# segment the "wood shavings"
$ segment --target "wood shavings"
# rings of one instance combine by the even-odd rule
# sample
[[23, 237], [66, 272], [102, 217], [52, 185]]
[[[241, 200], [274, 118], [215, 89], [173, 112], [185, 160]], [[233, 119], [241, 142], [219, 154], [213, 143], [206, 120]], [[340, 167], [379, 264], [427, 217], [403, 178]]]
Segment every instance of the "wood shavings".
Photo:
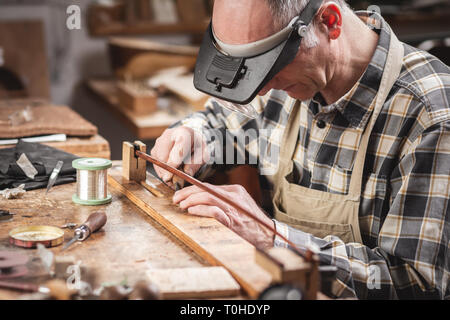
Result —
[[21, 184], [19, 187], [11, 189], [7, 189], [0, 191], [0, 195], [2, 195], [5, 199], [9, 200], [10, 199], [15, 199], [19, 198], [24, 194], [26, 193], [26, 190], [24, 190], [25, 184]]

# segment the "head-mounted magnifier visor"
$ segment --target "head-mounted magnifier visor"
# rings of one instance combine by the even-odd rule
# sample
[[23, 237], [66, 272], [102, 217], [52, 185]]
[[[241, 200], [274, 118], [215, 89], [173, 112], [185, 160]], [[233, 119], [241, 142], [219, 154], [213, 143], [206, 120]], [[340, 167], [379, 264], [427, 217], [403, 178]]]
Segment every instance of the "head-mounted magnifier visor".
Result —
[[252, 43], [240, 45], [230, 45], [222, 42], [215, 36], [211, 22], [204, 36], [197, 59], [194, 75], [194, 85], [198, 90], [215, 97], [232, 103], [244, 105], [250, 103], [265, 85], [280, 71], [294, 60], [300, 47], [301, 40], [306, 33], [307, 29], [321, 5], [322, 0], [311, 0], [299, 16], [295, 17], [286, 28], [267, 38]]

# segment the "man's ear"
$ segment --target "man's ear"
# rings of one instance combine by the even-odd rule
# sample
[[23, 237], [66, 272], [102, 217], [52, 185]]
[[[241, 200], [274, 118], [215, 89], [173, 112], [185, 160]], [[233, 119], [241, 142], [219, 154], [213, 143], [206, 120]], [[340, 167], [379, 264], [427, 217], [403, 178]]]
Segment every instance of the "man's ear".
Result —
[[332, 40], [336, 40], [340, 36], [342, 28], [342, 19], [341, 8], [335, 2], [330, 2], [323, 5], [320, 11], [319, 16], [319, 21], [325, 25], [328, 30], [329, 38]]

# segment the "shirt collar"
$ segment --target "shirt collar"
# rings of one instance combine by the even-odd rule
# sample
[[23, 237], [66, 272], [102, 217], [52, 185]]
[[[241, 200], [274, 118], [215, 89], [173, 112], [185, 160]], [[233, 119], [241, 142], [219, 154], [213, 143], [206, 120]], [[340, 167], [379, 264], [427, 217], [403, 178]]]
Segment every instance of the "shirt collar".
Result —
[[314, 114], [318, 112], [317, 116], [327, 118], [329, 114], [336, 110], [340, 112], [344, 118], [348, 121], [351, 127], [358, 128], [365, 128], [372, 111], [370, 107], [377, 94], [381, 81], [387, 57], [391, 35], [391, 32], [385, 20], [378, 14], [366, 11], [359, 11], [355, 13], [375, 32], [379, 33], [379, 39], [378, 44], [370, 63], [364, 73], [354, 86], [342, 97], [334, 103], [329, 105], [325, 105], [325, 101], [319, 92], [312, 100], [310, 106], [311, 110]]

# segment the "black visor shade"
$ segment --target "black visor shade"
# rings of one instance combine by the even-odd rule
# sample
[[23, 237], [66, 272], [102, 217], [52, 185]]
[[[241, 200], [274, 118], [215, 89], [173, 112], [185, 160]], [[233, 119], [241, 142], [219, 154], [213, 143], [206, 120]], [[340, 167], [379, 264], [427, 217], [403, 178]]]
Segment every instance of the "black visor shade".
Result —
[[288, 39], [284, 41], [274, 48], [262, 54], [251, 57], [232, 57], [224, 54], [216, 48], [212, 32], [212, 25], [210, 23], [202, 42], [196, 64], [194, 75], [194, 85], [198, 90], [215, 97], [235, 103], [242, 104], [250, 103], [264, 86], [279, 72], [286, 66], [292, 62], [297, 54], [302, 39], [298, 33], [297, 28], [293, 28], [289, 35]]

